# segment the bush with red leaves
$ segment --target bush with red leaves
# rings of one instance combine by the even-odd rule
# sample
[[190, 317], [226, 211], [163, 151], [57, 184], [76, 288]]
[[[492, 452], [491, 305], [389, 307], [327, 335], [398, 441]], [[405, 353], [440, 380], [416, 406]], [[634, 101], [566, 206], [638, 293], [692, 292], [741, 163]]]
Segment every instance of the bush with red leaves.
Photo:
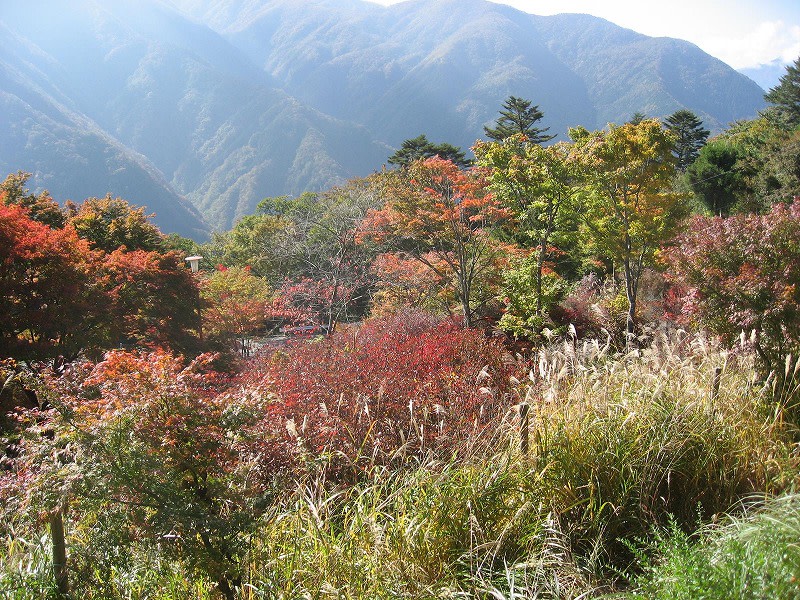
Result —
[[298, 451], [312, 457], [327, 454], [351, 467], [416, 455], [429, 449], [452, 452], [467, 439], [483, 430], [512, 407], [514, 386], [511, 378], [524, 376], [524, 365], [509, 357], [500, 344], [489, 339], [480, 331], [464, 328], [452, 320], [438, 318], [422, 312], [403, 312], [387, 317], [368, 321], [357, 330], [343, 331], [323, 340], [297, 342], [254, 363], [249, 375], [251, 386], [264, 388], [276, 397], [271, 409], [272, 417], [286, 421], [288, 435], [296, 438]]

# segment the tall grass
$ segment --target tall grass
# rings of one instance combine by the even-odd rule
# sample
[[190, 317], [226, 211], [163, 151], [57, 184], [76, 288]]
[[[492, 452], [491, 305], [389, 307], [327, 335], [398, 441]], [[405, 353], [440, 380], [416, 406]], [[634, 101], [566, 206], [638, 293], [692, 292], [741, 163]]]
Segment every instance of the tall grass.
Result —
[[[687, 537], [702, 523], [724, 520], [797, 484], [798, 464], [794, 429], [776, 403], [769, 383], [758, 383], [748, 354], [722, 350], [702, 338], [679, 332], [670, 336], [655, 332], [643, 348], [620, 355], [603, 342], [567, 339], [540, 351], [529, 380], [515, 383], [518, 395], [490, 428], [468, 430], [449, 458], [440, 451], [420, 454], [416, 445], [411, 459], [374, 462], [354, 481], [328, 476], [326, 465], [340, 465], [342, 457], [319, 456], [280, 491], [252, 534], [246, 579], [239, 593], [241, 598], [586, 598], [624, 589], [642, 568], [641, 556], [630, 549], [636, 544], [663, 551], [667, 537], [653, 533], [669, 527]], [[134, 544], [127, 561], [107, 556], [106, 564], [118, 572], [116, 587], [102, 587], [99, 576], [75, 583], [82, 596], [140, 598], [212, 597], [211, 586], [182, 577], [179, 565], [161, 562], [156, 545]], [[530, 453], [520, 454], [519, 425], [513, 405], [522, 400], [531, 404]], [[35, 552], [18, 546], [5, 553], [3, 577], [18, 571]], [[72, 538], [73, 554], [92, 545], [92, 533]], [[719, 391], [712, 399], [712, 380], [716, 368], [722, 369]], [[791, 542], [788, 534], [770, 541], [777, 546]]]

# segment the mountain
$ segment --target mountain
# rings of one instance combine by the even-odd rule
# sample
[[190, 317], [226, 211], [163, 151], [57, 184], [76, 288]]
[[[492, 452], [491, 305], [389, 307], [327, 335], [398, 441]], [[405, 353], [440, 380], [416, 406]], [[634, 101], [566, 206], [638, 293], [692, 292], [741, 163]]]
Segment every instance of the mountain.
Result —
[[311, 0], [304, 2], [281, 0], [174, 0], [175, 4], [216, 29], [271, 75], [288, 93], [336, 117], [363, 124], [382, 139], [397, 147], [403, 140], [425, 132], [430, 139], [469, 147], [482, 133], [483, 125], [492, 123], [503, 100], [511, 94], [530, 99], [545, 112], [545, 124], [562, 139], [571, 125], [601, 128], [612, 122], [623, 122], [638, 111], [660, 118], [680, 108], [691, 108], [713, 132], [721, 130], [733, 120], [754, 116], [764, 106], [763, 91], [751, 80], [687, 42], [666, 38], [651, 38], [588, 15], [536, 16], [483, 0], [413, 0], [385, 7], [353, 0]]
[[[196, 230], [185, 201], [189, 200], [213, 229], [226, 229], [265, 197], [320, 189], [376, 170], [403, 140], [425, 133], [430, 140], [469, 147], [496, 118], [499, 107], [510, 94], [532, 100], [546, 115], [541, 124], [564, 140], [569, 127], [581, 125], [594, 129], [629, 119], [636, 111], [659, 118], [685, 107], [697, 113], [711, 131], [719, 131], [732, 121], [753, 116], [764, 106], [763, 91], [754, 82], [685, 41], [645, 36], [589, 15], [536, 16], [484, 0], [412, 0], [386, 7], [360, 0], [73, 0], [67, 12], [60, 0], [0, 3], [0, 108], [11, 117], [0, 122], [0, 166], [10, 172], [21, 169], [35, 172], [34, 185], [47, 188], [58, 198], [105, 194], [107, 190], [155, 210], [160, 227], [180, 231]], [[134, 173], [143, 187], [134, 189]], [[83, 164], [80, 178], [72, 171]]]
[[146, 207], [148, 212], [155, 212], [157, 221], [164, 230], [200, 239], [208, 236], [208, 228], [196, 208], [174, 192], [161, 173], [148, 159], [128, 148], [110, 136], [96, 123], [77, 110], [59, 88], [71, 78], [53, 60], [15, 35], [0, 23], [0, 121], [0, 174], [5, 175], [22, 169], [34, 175], [31, 185], [39, 190], [48, 189], [60, 200], [72, 199], [78, 202], [92, 196], [103, 196], [108, 193], [123, 197], [135, 205]]
[[[226, 229], [266, 196], [301, 193], [308, 189], [323, 189], [335, 182], [366, 173], [374, 162], [392, 151], [378, 142], [361, 126], [345, 123], [307, 107], [274, 86], [266, 73], [252, 65], [239, 51], [207, 27], [193, 23], [159, 1], [116, 0], [112, 4], [91, 0], [74, 0], [65, 15], [61, 1], [38, 1], [36, 15], [29, 14], [19, 5], [0, 7], [0, 20], [13, 26], [14, 37], [3, 41], [0, 66], [9, 70], [21, 48], [39, 59], [17, 59], [21, 76], [36, 77], [48, 86], [40, 89], [42, 96], [92, 125], [88, 129], [135, 156], [146, 157], [172, 195], [172, 205], [185, 204], [179, 196], [189, 199], [214, 229]], [[77, 153], [63, 144], [17, 144], [5, 135], [1, 137], [0, 166], [33, 171], [36, 187], [48, 187], [56, 198], [63, 198], [66, 189], [42, 175], [47, 171], [22, 152], [25, 147], [43, 155], [57, 177], [69, 171]], [[123, 197], [156, 212], [155, 222], [165, 230], [195, 235], [190, 228], [163, 217], [167, 209], [143, 188]], [[9, 121], [26, 134], [53, 129], [45, 119], [17, 114]], [[105, 168], [99, 152], [86, 150], [81, 154], [87, 169], [102, 181]], [[92, 179], [84, 179], [81, 186], [69, 188], [70, 195], [97, 195]], [[10, 87], [6, 92], [10, 102], [27, 105]], [[109, 178], [99, 192], [103, 195], [115, 180]], [[122, 196], [125, 190], [114, 188], [111, 193]], [[57, 129], [52, 138], [63, 134]]]
[[740, 72], [758, 84], [763, 90], [768, 91], [772, 88], [779, 85], [781, 77], [786, 74], [787, 64], [781, 59], [776, 59], [768, 63], [755, 67], [739, 69]]

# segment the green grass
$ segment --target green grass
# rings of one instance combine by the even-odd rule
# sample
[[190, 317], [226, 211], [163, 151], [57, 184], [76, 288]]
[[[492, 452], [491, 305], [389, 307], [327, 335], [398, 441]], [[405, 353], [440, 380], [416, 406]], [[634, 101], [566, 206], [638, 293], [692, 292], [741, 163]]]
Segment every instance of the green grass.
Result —
[[[733, 519], [722, 525], [708, 525], [697, 534], [689, 536], [674, 525], [659, 535], [643, 559], [646, 568], [643, 576], [639, 578], [637, 591], [623, 597], [628, 598], [669, 599], [750, 600], [779, 598], [785, 600], [800, 599], [800, 495], [790, 494], [771, 501], [760, 511]], [[655, 558], [647, 558], [651, 553]]]

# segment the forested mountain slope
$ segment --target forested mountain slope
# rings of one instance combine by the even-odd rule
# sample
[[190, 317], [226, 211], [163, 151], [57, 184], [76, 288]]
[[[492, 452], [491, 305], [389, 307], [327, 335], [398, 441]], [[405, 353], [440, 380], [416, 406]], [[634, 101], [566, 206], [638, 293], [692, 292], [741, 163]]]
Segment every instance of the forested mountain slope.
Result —
[[225, 229], [265, 197], [316, 190], [377, 170], [401, 141], [424, 133], [432, 140], [467, 147], [477, 140], [509, 94], [529, 99], [545, 113], [542, 125], [564, 140], [568, 126], [595, 128], [629, 119], [636, 111], [660, 118], [684, 107], [696, 112], [713, 132], [732, 121], [753, 116], [765, 105], [759, 85], [685, 41], [644, 36], [587, 15], [534, 16], [484, 0], [414, 0], [386, 7], [359, 0], [117, 0], [78, 0], [68, 3], [38, 0], [35, 10], [18, 1], [0, 4], [0, 75], [3, 79], [0, 168], [33, 171], [32, 187], [49, 189], [58, 200], [111, 193], [148, 207], [164, 229], [190, 234], [202, 226], [184, 203], [188, 199], [213, 229]]

